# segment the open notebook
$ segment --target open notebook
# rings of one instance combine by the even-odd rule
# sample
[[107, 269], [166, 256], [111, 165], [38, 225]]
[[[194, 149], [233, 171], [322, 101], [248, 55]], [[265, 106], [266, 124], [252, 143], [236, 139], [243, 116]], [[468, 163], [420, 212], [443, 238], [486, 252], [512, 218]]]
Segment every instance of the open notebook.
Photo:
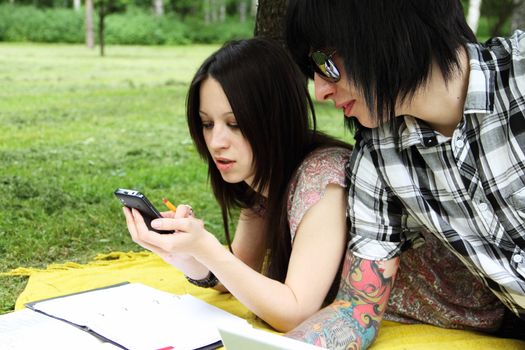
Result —
[[170, 349], [182, 350], [205, 349], [214, 349], [221, 346], [221, 338], [217, 329], [219, 325], [247, 330], [252, 326], [245, 320], [209, 304], [188, 294], [180, 295], [171, 294], [139, 283], [128, 283], [25, 304], [28, 308], [51, 317], [67, 322], [105, 341], [125, 349], [141, 350]]

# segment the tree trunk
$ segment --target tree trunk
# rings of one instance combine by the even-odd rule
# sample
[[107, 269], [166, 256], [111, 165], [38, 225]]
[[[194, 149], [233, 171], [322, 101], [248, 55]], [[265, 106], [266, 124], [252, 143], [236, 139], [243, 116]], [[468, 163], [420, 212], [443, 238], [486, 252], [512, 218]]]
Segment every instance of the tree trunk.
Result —
[[211, 21], [212, 23], [216, 23], [218, 20], [219, 14], [218, 16], [218, 11], [217, 0], [210, 0], [210, 5]]
[[479, 21], [481, 5], [482, 0], [469, 0], [468, 14], [467, 18], [467, 22], [470, 27], [475, 34], [477, 31]]
[[224, 1], [225, 0], [221, 0], [218, 7], [219, 7], [219, 20], [221, 23], [225, 22], [226, 18], [226, 5]]
[[257, 12], [254, 36], [261, 36], [270, 38], [279, 41], [284, 47], [284, 18], [286, 11], [286, 0], [259, 0], [258, 8]]
[[241, 0], [238, 4], [239, 17], [239, 21], [242, 23], [246, 22], [247, 8], [247, 4], [245, 0]]
[[210, 23], [211, 21], [211, 0], [203, 0], [203, 6], [204, 18], [204, 22], [206, 25]]
[[75, 11], [80, 11], [81, 9], [81, 0], [74, 0], [73, 3], [73, 7]]
[[100, 56], [104, 56], [105, 54], [104, 30], [105, 30], [104, 22], [105, 18], [105, 12], [104, 3], [102, 0], [99, 5], [99, 21], [98, 30], [99, 40], [100, 52]]
[[85, 3], [85, 17], [86, 39], [86, 46], [91, 49], [93, 49], [95, 45], [94, 39], [93, 18], [93, 0], [86, 0]]
[[525, 0], [517, 0], [517, 7], [515, 8], [511, 18], [511, 33], [518, 29], [525, 30]]
[[258, 1], [259, 0], [251, 0], [251, 5], [250, 12], [251, 16], [255, 17], [257, 15]]
[[507, 33], [502, 33], [502, 29], [507, 20], [509, 20], [515, 8], [514, 6], [515, 4], [514, 2], [511, 2], [504, 4], [501, 6], [499, 15], [495, 23], [491, 29], [490, 37], [506, 36], [509, 34]]
[[153, 0], [153, 4], [154, 14], [157, 16], [163, 16], [164, 12], [164, 5], [163, 0]]

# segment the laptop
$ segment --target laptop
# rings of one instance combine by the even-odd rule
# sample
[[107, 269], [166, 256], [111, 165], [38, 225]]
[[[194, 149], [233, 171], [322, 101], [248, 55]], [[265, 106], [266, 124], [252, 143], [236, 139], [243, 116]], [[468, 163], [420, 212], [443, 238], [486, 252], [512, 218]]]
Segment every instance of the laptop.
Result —
[[250, 328], [228, 328], [219, 328], [219, 332], [226, 350], [318, 350], [325, 349], [320, 347], [309, 344], [266, 331]]

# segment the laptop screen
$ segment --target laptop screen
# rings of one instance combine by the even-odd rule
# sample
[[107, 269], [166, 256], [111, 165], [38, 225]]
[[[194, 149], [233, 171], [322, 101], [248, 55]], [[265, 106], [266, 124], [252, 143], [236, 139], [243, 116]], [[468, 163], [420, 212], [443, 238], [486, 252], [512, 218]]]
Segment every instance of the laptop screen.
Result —
[[324, 348], [319, 347], [299, 341], [266, 331], [251, 328], [233, 329], [223, 329], [219, 328], [219, 332], [226, 350], [310, 350], [319, 350]]

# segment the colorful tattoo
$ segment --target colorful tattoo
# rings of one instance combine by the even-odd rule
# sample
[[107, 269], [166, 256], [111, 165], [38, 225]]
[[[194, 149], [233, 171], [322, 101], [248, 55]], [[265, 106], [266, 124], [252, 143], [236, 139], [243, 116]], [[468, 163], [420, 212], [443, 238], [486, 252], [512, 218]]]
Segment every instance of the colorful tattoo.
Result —
[[[336, 301], [305, 321], [295, 329], [288, 333], [287, 336], [330, 349], [366, 349], [375, 339], [382, 316], [387, 305], [395, 274], [385, 276], [385, 262], [367, 260], [355, 257], [352, 253], [347, 253], [342, 273], [341, 285]], [[397, 258], [391, 268], [396, 271], [398, 263]]]

